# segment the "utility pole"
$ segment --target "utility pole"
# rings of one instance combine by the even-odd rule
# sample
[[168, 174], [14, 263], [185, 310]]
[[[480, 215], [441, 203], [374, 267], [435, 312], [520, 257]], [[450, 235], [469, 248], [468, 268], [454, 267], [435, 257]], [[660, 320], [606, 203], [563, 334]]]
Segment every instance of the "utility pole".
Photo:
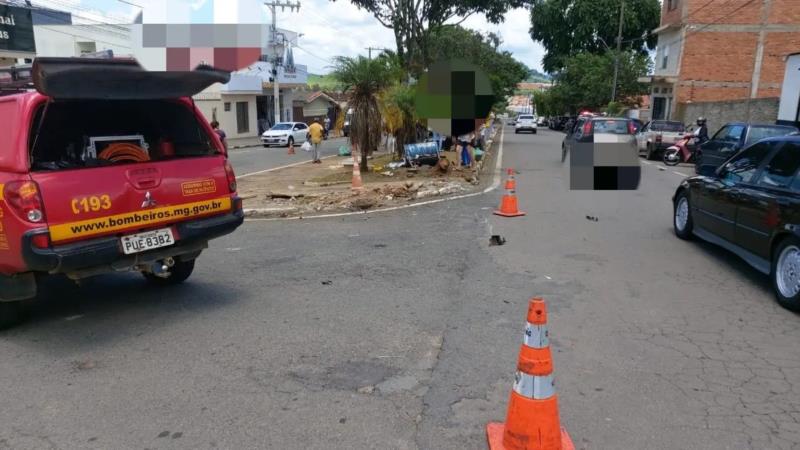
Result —
[[383, 48], [378, 48], [372, 47], [368, 47], [364, 49], [367, 49], [368, 51], [368, 57], [371, 61], [372, 57], [372, 50], [380, 50], [382, 51], [387, 49]]
[[617, 93], [617, 88], [619, 68], [619, 59], [621, 51], [623, 30], [623, 24], [624, 12], [625, 0], [621, 0], [619, 21], [617, 41], [617, 52], [615, 56], [614, 72], [613, 81], [612, 93], [612, 97], [611, 102], [616, 101]]
[[285, 44], [286, 40], [284, 36], [277, 31], [277, 17], [276, 10], [278, 6], [283, 10], [288, 7], [292, 11], [300, 9], [300, 1], [293, 2], [282, 0], [271, 0], [263, 3], [269, 7], [272, 15], [271, 36], [271, 44], [273, 47], [272, 72], [273, 82], [274, 120], [277, 124], [280, 120], [280, 91], [278, 79], [278, 68], [281, 64], [282, 55], [278, 54], [279, 43], [278, 36], [280, 35], [282, 39], [281, 43]]

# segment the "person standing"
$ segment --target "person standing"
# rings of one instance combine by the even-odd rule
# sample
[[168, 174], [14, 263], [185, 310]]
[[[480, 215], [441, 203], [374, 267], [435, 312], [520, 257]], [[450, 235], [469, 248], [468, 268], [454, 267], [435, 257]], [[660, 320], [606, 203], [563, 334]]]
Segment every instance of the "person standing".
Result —
[[223, 130], [219, 128], [219, 123], [215, 120], [210, 123], [212, 129], [218, 136], [224, 147], [227, 152], [228, 148], [226, 137], [226, 133]]
[[460, 149], [460, 165], [466, 167], [471, 167], [472, 161], [470, 148], [474, 136], [472, 132], [459, 136], [458, 137], [458, 145]]
[[312, 146], [312, 163], [317, 164], [321, 164], [320, 153], [320, 144], [322, 143], [324, 134], [325, 131], [320, 123], [319, 118], [315, 118], [314, 121], [309, 128], [309, 139]]

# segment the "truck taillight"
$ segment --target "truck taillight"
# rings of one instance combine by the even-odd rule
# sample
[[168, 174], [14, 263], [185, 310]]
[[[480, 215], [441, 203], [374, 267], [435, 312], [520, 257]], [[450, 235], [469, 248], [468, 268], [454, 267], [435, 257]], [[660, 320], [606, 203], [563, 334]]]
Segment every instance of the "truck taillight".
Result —
[[4, 188], [4, 197], [6, 202], [16, 214], [24, 220], [33, 223], [42, 223], [45, 219], [44, 214], [43, 205], [38, 186], [34, 181], [13, 181], [6, 184]]
[[230, 192], [233, 193], [237, 191], [237, 185], [235, 173], [233, 168], [229, 161], [225, 161], [225, 170], [226, 174]]
[[583, 128], [583, 135], [586, 136], [592, 134], [592, 122], [589, 120], [588, 120], [584, 123]]
[[661, 141], [662, 143], [663, 137], [663, 136], [659, 134], [655, 136], [655, 141], [660, 143]]
[[634, 121], [628, 121], [628, 130], [629, 134], [634, 135], [636, 134], [636, 128], [634, 123], [632, 122]]

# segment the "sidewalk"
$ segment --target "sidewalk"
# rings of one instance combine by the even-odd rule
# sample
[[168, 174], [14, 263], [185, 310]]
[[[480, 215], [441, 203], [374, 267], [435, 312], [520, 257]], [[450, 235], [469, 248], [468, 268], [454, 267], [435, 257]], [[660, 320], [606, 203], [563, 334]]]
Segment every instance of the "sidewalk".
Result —
[[249, 137], [247, 138], [231, 138], [227, 139], [228, 147], [229, 150], [252, 147], [261, 146], [262, 144], [259, 137]]
[[[352, 158], [336, 156], [326, 158], [321, 165], [303, 163], [243, 178], [239, 182], [239, 193], [244, 201], [245, 214], [249, 217], [290, 217], [363, 210], [407, 204], [419, 200], [435, 197], [468, 193], [483, 188], [483, 179], [490, 180], [497, 147], [489, 140], [485, 156], [475, 170], [457, 168], [451, 165], [447, 168], [424, 166], [417, 168], [403, 168], [390, 169], [387, 164], [392, 161], [392, 155], [385, 152], [375, 153], [369, 163], [371, 171], [361, 174], [364, 186], [363, 193], [355, 194], [351, 190], [352, 172]], [[442, 152], [443, 158], [450, 162], [456, 161], [456, 152]]]

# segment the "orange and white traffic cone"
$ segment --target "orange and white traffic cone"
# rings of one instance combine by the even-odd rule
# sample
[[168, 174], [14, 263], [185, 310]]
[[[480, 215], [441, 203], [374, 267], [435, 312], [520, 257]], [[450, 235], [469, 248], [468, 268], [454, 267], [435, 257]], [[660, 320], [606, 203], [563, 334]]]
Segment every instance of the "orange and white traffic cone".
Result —
[[290, 141], [288, 144], [288, 149], [287, 154], [290, 155], [294, 155], [295, 153], [294, 144], [293, 146], [293, 141]]
[[554, 383], [552, 358], [549, 346], [549, 336], [545, 301], [540, 298], [533, 298], [529, 304], [527, 322], [512, 391], [510, 395], [506, 423], [488, 423], [487, 428], [487, 437], [490, 450], [574, 450], [574, 445], [565, 429], [561, 428]]
[[499, 210], [494, 211], [494, 214], [505, 217], [517, 217], [526, 215], [526, 213], [519, 211], [518, 202], [516, 195], [516, 184], [513, 173], [514, 173], [513, 169], [508, 169], [508, 174], [509, 178], [507, 179], [505, 188], [507, 193], [503, 196]]
[[505, 185], [505, 189], [515, 191], [516, 189], [516, 182], [514, 176], [514, 170], [512, 169], [508, 169], [507, 172], [508, 177], [506, 182]]
[[360, 193], [364, 189], [360, 171], [360, 158], [356, 155], [360, 155], [358, 149], [354, 144], [353, 146], [352, 155], [354, 164], [353, 164], [352, 187], [352, 191], [356, 193]]

